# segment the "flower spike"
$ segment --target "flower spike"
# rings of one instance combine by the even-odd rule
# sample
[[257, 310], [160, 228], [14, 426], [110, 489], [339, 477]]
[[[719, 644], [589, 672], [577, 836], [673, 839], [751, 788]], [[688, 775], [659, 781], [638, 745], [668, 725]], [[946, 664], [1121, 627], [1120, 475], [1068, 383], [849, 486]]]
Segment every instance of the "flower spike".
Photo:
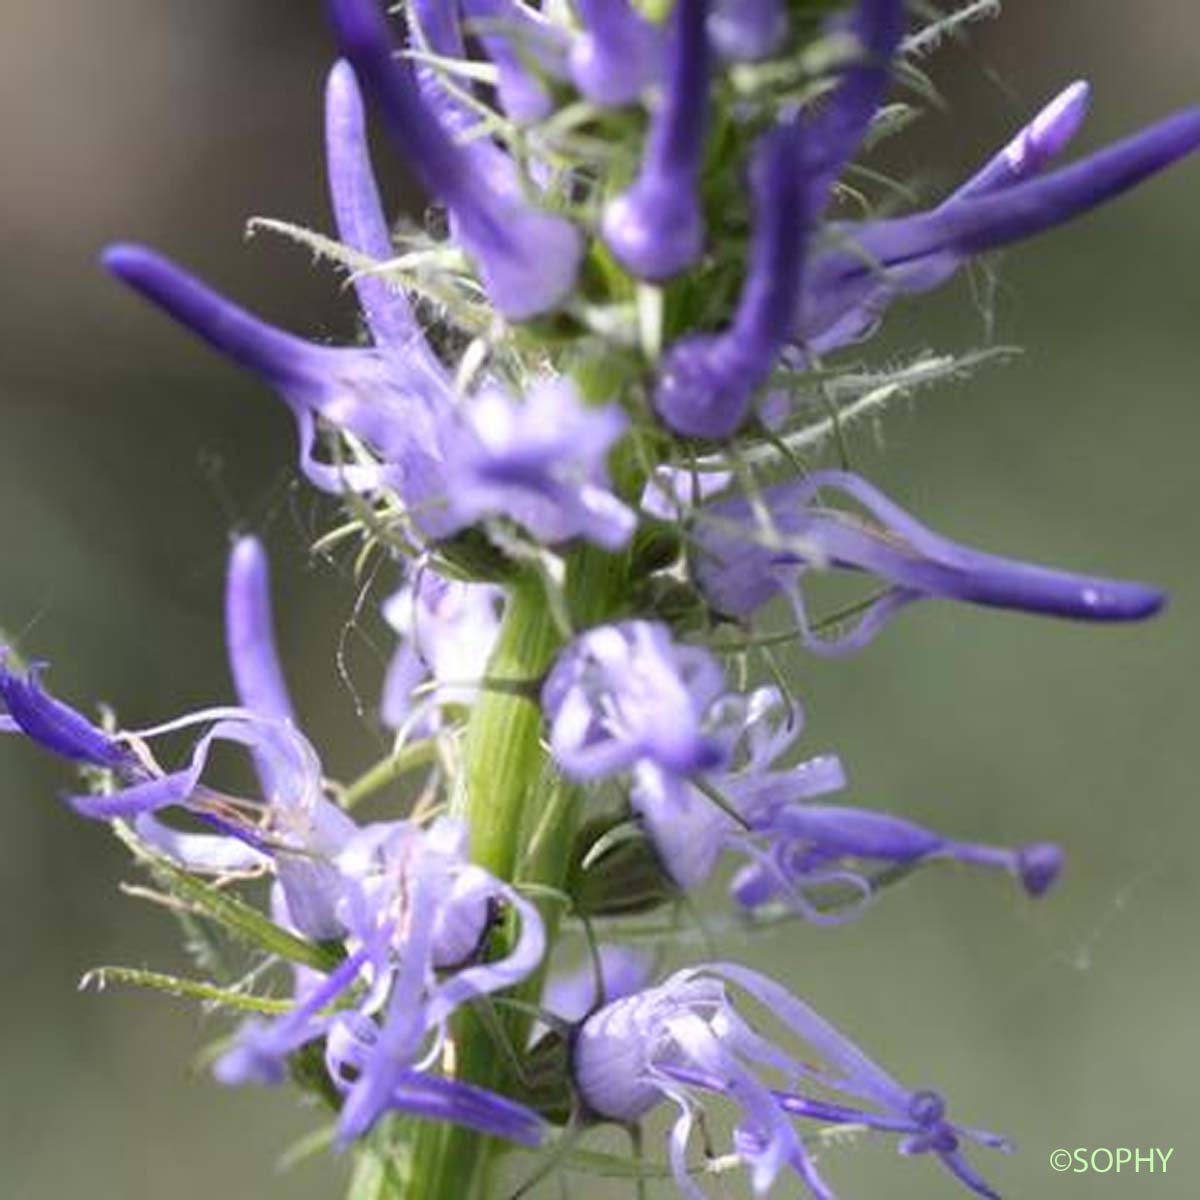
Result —
[[654, 114], [640, 170], [630, 189], [609, 204], [602, 219], [604, 239], [620, 263], [635, 276], [652, 281], [664, 280], [682, 272], [697, 261], [703, 250], [704, 224], [698, 192], [707, 120], [710, 56], [706, 26], [707, 0], [679, 0], [673, 15], [667, 55], [666, 75], [659, 107]]
[[794, 121], [776, 128], [763, 137], [756, 149], [752, 172], [756, 220], [750, 266], [730, 329], [718, 335], [695, 334], [676, 342], [665, 355], [654, 399], [656, 410], [670, 428], [685, 435], [715, 439], [731, 436], [747, 419], [753, 394], [769, 376], [791, 333], [791, 317], [799, 298], [805, 244], [814, 215], [805, 178], [805, 130]]
[[329, 0], [330, 14], [341, 48], [375, 99], [390, 136], [427, 190], [449, 209], [454, 234], [478, 269], [495, 308], [512, 320], [525, 320], [558, 307], [573, 289], [583, 252], [582, 235], [565, 219], [533, 207], [517, 193], [500, 191], [493, 180], [473, 170], [473, 157], [459, 149], [425, 104], [407, 62], [395, 58], [390, 30], [377, 0]]
[[[796, 482], [767, 489], [762, 496], [779, 535], [755, 540], [750, 505], [742, 498], [714, 501], [706, 507], [707, 528], [702, 527], [694, 568], [699, 586], [715, 610], [731, 617], [746, 617], [777, 594], [791, 595], [809, 648], [829, 654], [843, 653], [864, 646], [897, 610], [916, 600], [936, 597], [1079, 620], [1130, 621], [1152, 617], [1165, 603], [1163, 592], [1143, 584], [1083, 576], [1003, 558], [956, 544], [926, 528], [867, 481], [852, 473], [825, 469]], [[876, 599], [850, 634], [825, 642], [811, 631], [800, 585], [806, 572], [824, 567], [871, 573], [887, 583], [889, 589]], [[829, 490], [842, 493], [867, 510], [875, 525], [826, 506], [819, 497]]]

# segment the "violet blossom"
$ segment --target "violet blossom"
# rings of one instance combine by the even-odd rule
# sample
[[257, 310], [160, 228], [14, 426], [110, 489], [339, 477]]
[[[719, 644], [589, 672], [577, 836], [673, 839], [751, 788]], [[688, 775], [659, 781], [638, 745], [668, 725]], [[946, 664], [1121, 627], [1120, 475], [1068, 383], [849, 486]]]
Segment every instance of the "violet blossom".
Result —
[[796, 342], [807, 353], [832, 350], [870, 331], [883, 309], [899, 293], [924, 291], [943, 282], [971, 257], [1044, 232], [1114, 198], [1194, 152], [1200, 144], [1200, 110], [1186, 110], [1055, 172], [1038, 175], [1047, 160], [1064, 145], [1081, 121], [1088, 94], [1077, 87], [1057, 99], [961, 189], [938, 208], [911, 216], [833, 225], [828, 247], [810, 256], [793, 329]]
[[503, 590], [495, 585], [447, 578], [426, 564], [416, 564], [411, 582], [388, 599], [383, 606], [383, 615], [400, 639], [385, 678], [381, 715], [384, 724], [393, 729], [407, 727], [415, 718], [417, 725], [408, 732], [422, 733], [438, 726], [434, 718], [423, 716], [425, 706], [414, 701], [414, 695], [426, 682], [432, 682], [431, 704], [436, 707], [472, 704], [477, 696], [481, 664], [487, 663], [499, 631], [504, 598]]
[[587, 780], [630, 769], [641, 760], [653, 762], [672, 773], [684, 776], [712, 769], [727, 760], [729, 738], [725, 680], [719, 664], [705, 648], [675, 643], [666, 624], [640, 620], [596, 627], [575, 640], [558, 658], [543, 685], [542, 702], [550, 727], [550, 748], [561, 769], [573, 779]]
[[628, 0], [578, 0], [578, 7], [584, 28], [572, 41], [567, 59], [571, 78], [580, 93], [595, 103], [606, 106], [618, 106], [634, 102], [662, 73], [664, 43], [660, 29], [643, 18]]
[[620, 263], [635, 276], [652, 281], [666, 280], [693, 265], [703, 252], [704, 222], [698, 191], [707, 121], [710, 57], [706, 27], [707, 0], [678, 0], [671, 18], [662, 95], [655, 111], [638, 174], [630, 188], [608, 204], [602, 221], [604, 240]]
[[[714, 611], [730, 617], [745, 618], [777, 595], [785, 595], [793, 602], [799, 627], [810, 649], [830, 654], [852, 651], [868, 643], [898, 610], [917, 600], [936, 597], [1080, 620], [1133, 621], [1153, 616], [1164, 604], [1163, 592], [1143, 584], [1078, 575], [1008, 559], [959, 545], [929, 530], [865, 480], [849, 472], [822, 469], [800, 480], [765, 488], [760, 497], [773, 527], [758, 529], [749, 500], [737, 498], [709, 502], [702, 511], [693, 568], [698, 585]], [[875, 575], [887, 588], [867, 605], [852, 631], [825, 641], [812, 628], [802, 587], [806, 574], [825, 569], [851, 570]], [[869, 520], [827, 505], [825, 494], [838, 491], [865, 510]]]
[[747, 419], [753, 394], [768, 377], [791, 334], [802, 275], [802, 257], [813, 215], [805, 176], [807, 140], [803, 125], [794, 119], [769, 131], [755, 148], [751, 171], [756, 220], [749, 267], [731, 326], [721, 334], [692, 334], [673, 343], [664, 356], [654, 397], [655, 409], [666, 424], [677, 433], [706, 438], [723, 438], [733, 433]]
[[[343, 1143], [364, 1135], [385, 1112], [395, 1111], [455, 1122], [528, 1145], [537, 1145], [547, 1132], [543, 1120], [522, 1105], [472, 1085], [440, 1078], [430, 1073], [444, 1045], [449, 1017], [463, 1004], [521, 981], [537, 967], [544, 951], [544, 932], [536, 909], [511, 888], [467, 860], [464, 827], [444, 817], [425, 829], [406, 820], [363, 827], [347, 842], [336, 862], [345, 882], [342, 917], [354, 949], [337, 969], [309, 985], [293, 1011], [272, 1022], [256, 1019], [247, 1022], [216, 1066], [217, 1077], [226, 1084], [280, 1083], [287, 1058], [305, 1044], [324, 1038], [326, 1063], [332, 1082], [344, 1095], [338, 1134]], [[481, 949], [501, 904], [518, 913], [521, 931], [509, 953], [484, 961]]]
[[[961, 1147], [964, 1139], [1007, 1151], [1008, 1143], [996, 1135], [951, 1124], [940, 1096], [930, 1091], [913, 1091], [896, 1081], [835, 1027], [777, 983], [752, 970], [727, 963], [709, 963], [681, 970], [658, 986], [614, 1001], [588, 1017], [575, 1035], [572, 1068], [579, 1095], [597, 1116], [626, 1124], [635, 1123], [666, 1100], [679, 1110], [667, 1144], [672, 1174], [682, 1196], [697, 1200], [705, 1195], [689, 1169], [687, 1151], [706, 1095], [726, 1097], [738, 1107], [741, 1119], [733, 1137], [733, 1152], [747, 1166], [755, 1194], [765, 1195], [785, 1169], [793, 1171], [817, 1200], [833, 1200], [834, 1193], [819, 1175], [812, 1156], [793, 1123], [799, 1118], [835, 1125], [858, 1125], [901, 1136], [901, 1154], [933, 1153], [973, 1193], [995, 1200], [997, 1195], [967, 1161]], [[768, 1039], [746, 1021], [728, 992], [730, 983], [749, 995], [803, 1044], [803, 1058]], [[781, 1090], [763, 1079], [765, 1069], [781, 1075], [787, 1081]], [[813, 1055], [825, 1065], [810, 1063]]]
[[374, 98], [393, 141], [424, 186], [449, 212], [453, 236], [477, 267], [488, 295], [499, 312], [513, 320], [524, 320], [556, 308], [572, 291], [583, 252], [582, 236], [566, 219], [536, 207], [518, 193], [496, 187], [496, 181], [473, 170], [473, 157], [459, 149], [423, 99], [407, 62], [396, 58], [389, 26], [377, 0], [329, 0], [329, 11], [339, 44]]

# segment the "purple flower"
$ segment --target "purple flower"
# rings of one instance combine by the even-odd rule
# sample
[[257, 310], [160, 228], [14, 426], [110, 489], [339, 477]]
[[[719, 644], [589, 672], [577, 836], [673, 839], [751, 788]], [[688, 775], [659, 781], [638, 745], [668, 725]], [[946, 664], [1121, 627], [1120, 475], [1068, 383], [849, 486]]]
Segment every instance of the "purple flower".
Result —
[[751, 61], [768, 57], [780, 47], [788, 33], [788, 19], [783, 0], [714, 0], [708, 22], [709, 37], [714, 47], [724, 58], [735, 61]]
[[[762, 859], [759, 843], [772, 832], [768, 814], [845, 786], [845, 773], [838, 757], [825, 754], [785, 769], [773, 768], [774, 761], [791, 748], [802, 729], [802, 716], [790, 712], [777, 688], [760, 688], [746, 697], [725, 699], [726, 723], [733, 732], [731, 750], [725, 762], [702, 776], [702, 785], [647, 758], [635, 764], [629, 804], [642, 823], [665, 870], [679, 887], [691, 891], [708, 879], [726, 850]], [[802, 894], [797, 901], [808, 911]]]
[[[868, 643], [896, 611], [918, 599], [937, 597], [1081, 620], [1114, 621], [1140, 620], [1153, 615], [1164, 605], [1164, 593], [1142, 584], [1082, 576], [1007, 559], [961, 546], [927, 529], [865, 480], [848, 472], [826, 470], [765, 490], [761, 496], [773, 527], [758, 529], [748, 500], [736, 498], [712, 502], [704, 508], [693, 567], [699, 587], [717, 613], [744, 618], [780, 593], [793, 600], [798, 622], [809, 648], [826, 654], [847, 653]], [[806, 574], [815, 569], [846, 569], [874, 574], [888, 587], [869, 604], [853, 631], [826, 641], [812, 631], [801, 584]], [[828, 506], [823, 493], [839, 492], [863, 508], [870, 520]]]
[[[339, 1130], [343, 1140], [363, 1135], [392, 1104], [391, 1097], [409, 1069], [424, 1069], [440, 1055], [450, 1015], [465, 1002], [519, 983], [538, 967], [545, 949], [544, 929], [536, 909], [509, 886], [467, 860], [465, 827], [446, 817], [424, 830], [407, 821], [367, 827], [347, 848], [339, 863], [350, 884], [346, 905], [346, 922], [354, 938], [372, 948], [372, 983], [365, 1003], [353, 1015], [341, 1018], [330, 1035], [326, 1055], [331, 1076], [346, 1094]], [[506, 957], [482, 961], [479, 953], [498, 904], [510, 906], [519, 916], [520, 934]]]
[[7, 714], [0, 715], [0, 732], [22, 734], [54, 754], [85, 765], [136, 775], [140, 769], [131, 749], [117, 738], [96, 726], [80, 713], [45, 691], [41, 683], [41, 675], [47, 665], [39, 663], [31, 665], [23, 675], [10, 669], [5, 661], [6, 651], [0, 650], [0, 696]]
[[542, 703], [550, 725], [550, 747], [561, 769], [572, 778], [587, 780], [630, 769], [641, 760], [648, 761], [673, 774], [686, 776], [715, 768], [727, 759], [728, 745], [725, 679], [718, 662], [705, 648], [675, 644], [666, 625], [639, 620], [598, 627], [579, 637], [559, 656], [543, 687]]
[[703, 249], [704, 223], [698, 191], [707, 119], [710, 58], [706, 28], [707, 0], [679, 0], [672, 16], [662, 97], [654, 114], [640, 170], [632, 186], [607, 206], [602, 221], [604, 239], [617, 259], [634, 275], [647, 280], [664, 280], [681, 272], [697, 261]]
[[[908, 1090], [866, 1056], [854, 1043], [784, 988], [756, 972], [727, 963], [712, 963], [680, 971], [658, 986], [612, 1002], [587, 1018], [575, 1038], [572, 1069], [579, 1095], [596, 1115], [624, 1123], [635, 1122], [666, 1100], [680, 1112], [669, 1138], [669, 1159], [680, 1193], [694, 1200], [704, 1195], [688, 1171], [687, 1150], [705, 1094], [725, 1097], [738, 1107], [742, 1119], [734, 1134], [734, 1151], [749, 1169], [755, 1194], [764, 1195], [789, 1167], [819, 1200], [833, 1200], [833, 1193], [820, 1176], [793, 1122], [798, 1118], [833, 1124], [859, 1125], [902, 1136], [901, 1153], [933, 1152], [966, 1187], [985, 1198], [997, 1196], [967, 1162], [959, 1146], [964, 1138], [998, 1149], [1009, 1149], [1006, 1141], [989, 1133], [957, 1127], [946, 1119], [944, 1101], [934, 1092]], [[804, 1058], [797, 1057], [756, 1030], [744, 1018], [728, 992], [728, 984], [736, 985], [804, 1043]], [[765, 1068], [784, 1077], [786, 1087], [777, 1090], [760, 1077]], [[813, 1055], [825, 1065], [813, 1066]]]
[[626, 428], [627, 420], [617, 405], [594, 409], [583, 404], [572, 384], [564, 379], [547, 379], [534, 384], [523, 401], [511, 397], [494, 385], [486, 386], [465, 402], [459, 412], [447, 421], [446, 520], [451, 528], [468, 526], [487, 516], [509, 516], [542, 542], [556, 543], [579, 537], [612, 550], [626, 544], [637, 522], [634, 513], [608, 490], [606, 456]]
[[907, 865], [937, 859], [1001, 870], [1017, 878], [1028, 895], [1035, 898], [1045, 894], [1055, 883], [1062, 869], [1062, 850], [1052, 843], [1034, 843], [1015, 849], [952, 840], [890, 814], [843, 806], [786, 803], [773, 808], [754, 823], [754, 829], [770, 838], [768, 852], [764, 859], [741, 868], [730, 888], [735, 899], [746, 908], [755, 908], [777, 897], [820, 919], [819, 909], [814, 914], [805, 893], [811, 887], [844, 880], [870, 900], [870, 882], [845, 869], [833, 870], [842, 859]]
[[435, 685], [428, 702], [435, 710], [448, 705], [472, 705], [478, 693], [478, 682], [498, 635], [504, 599], [503, 589], [491, 584], [455, 580], [444, 577], [427, 565], [416, 565], [411, 583], [393, 595], [383, 606], [383, 615], [401, 639], [385, 678], [381, 717], [386, 726], [396, 730], [415, 721], [409, 732], [428, 732], [437, 726], [436, 719], [422, 715], [426, 708], [413, 705], [413, 691], [429, 680]]
[[838, 81], [808, 125], [812, 147], [808, 178], [811, 204], [818, 210], [828, 203], [833, 184], [857, 150], [885, 96], [891, 75], [892, 63], [904, 31], [904, 0], [858, 0], [853, 13], [837, 15], [827, 22], [827, 32], [850, 36], [854, 44]]
[[526, 64], [536, 63], [541, 72], [552, 75], [563, 74], [566, 45], [561, 31], [514, 0], [461, 0], [464, 16], [479, 30], [479, 41], [497, 69], [497, 97], [504, 112], [518, 123], [541, 121], [553, 111], [553, 100], [544, 80]]
[[813, 218], [805, 176], [805, 133], [801, 124], [793, 122], [774, 128], [756, 145], [751, 175], [757, 217], [749, 269], [731, 326], [723, 334], [694, 334], [675, 342], [665, 355], [653, 401], [658, 414], [673, 431], [691, 436], [720, 439], [733, 433], [746, 420], [754, 392], [766, 381], [792, 332], [792, 315], [798, 302], [805, 242]]
[[1200, 144], [1200, 110], [1185, 111], [1071, 165], [1046, 175], [1037, 174], [1078, 128], [1087, 104], [1087, 90], [1079, 84], [1063, 93], [972, 179], [938, 208], [914, 216], [835, 226], [836, 245], [811, 257], [793, 332], [803, 349], [819, 352], [835, 348], [869, 332], [888, 303], [898, 294], [925, 291], [941, 283], [972, 256], [1043, 232], [1110, 200], [1193, 152]]
[[[296, 417], [301, 445], [301, 467], [313, 485], [330, 492], [370, 492], [386, 484], [416, 505], [422, 502], [437, 471], [438, 414], [450, 403], [450, 380], [427, 344], [405, 296], [380, 278], [360, 273], [354, 283], [375, 345], [368, 349], [318, 346], [263, 323], [154, 252], [135, 246], [114, 246], [104, 254], [104, 263], [112, 272], [240, 366], [255, 372], [278, 391]], [[340, 237], [349, 249], [374, 261], [384, 261], [392, 255], [390, 235], [371, 168], [362, 103], [354, 73], [346, 63], [339, 63], [330, 74], [326, 95], [326, 148], [331, 201]], [[315, 453], [317, 419], [353, 435], [389, 464], [320, 461]]]
[[[440, 1078], [429, 1071], [444, 1045], [449, 1017], [465, 1002], [519, 982], [537, 967], [545, 947], [538, 911], [509, 887], [467, 861], [465, 828], [444, 818], [426, 829], [405, 821], [368, 826], [351, 839], [337, 860], [346, 883], [342, 914], [355, 949], [335, 971], [324, 977], [307, 974], [295, 1008], [277, 1021], [249, 1020], [216, 1066], [216, 1077], [229, 1084], [282, 1082], [288, 1057], [305, 1044], [324, 1038], [326, 1064], [332, 1081], [344, 1096], [338, 1136], [343, 1143], [366, 1134], [382, 1114], [391, 1111], [453, 1122], [530, 1146], [540, 1143], [547, 1131], [544, 1121], [524, 1106], [471, 1085]], [[502, 958], [484, 962], [480, 951], [500, 905], [512, 906], [520, 918], [520, 934], [512, 950]]]
[[580, 92], [594, 103], [607, 106], [619, 106], [635, 101], [649, 85], [660, 78], [663, 61], [663, 40], [660, 29], [646, 20], [635, 11], [629, 0], [578, 0], [578, 7], [585, 30], [575, 38], [570, 48], [568, 62], [571, 78]]
[[377, 0], [329, 0], [329, 10], [341, 48], [372, 93], [392, 139], [427, 190], [449, 210], [453, 235], [474, 262], [494, 306], [512, 321], [531, 318], [559, 306], [572, 291], [583, 252], [582, 236], [566, 219], [534, 207], [517, 191], [501, 188], [492, 175], [475, 169], [475, 157], [457, 147], [435, 113], [429, 110], [407, 62], [395, 57], [389, 28]]

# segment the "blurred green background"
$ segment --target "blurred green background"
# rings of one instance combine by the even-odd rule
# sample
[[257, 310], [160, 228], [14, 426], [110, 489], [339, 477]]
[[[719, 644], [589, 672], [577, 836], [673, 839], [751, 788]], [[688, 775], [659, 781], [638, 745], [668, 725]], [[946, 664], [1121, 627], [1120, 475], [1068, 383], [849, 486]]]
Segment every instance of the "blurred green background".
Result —
[[[1026, 347], [1021, 360], [923, 395], [853, 441], [856, 464], [939, 529], [1005, 553], [1163, 583], [1173, 594], [1168, 614], [1147, 628], [1088, 628], [929, 604], [907, 614], [867, 652], [846, 662], [791, 664], [812, 718], [805, 746], [845, 757], [858, 803], [887, 806], [968, 838], [1063, 840], [1071, 861], [1061, 889], [1034, 908], [1004, 880], [931, 871], [848, 929], [789, 929], [746, 947], [907, 1080], [946, 1090], [958, 1118], [1012, 1134], [1020, 1153], [975, 1159], [1007, 1197], [1193, 1197], [1200, 1188], [1200, 1149], [1192, 1140], [1198, 1059], [1197, 805], [1200, 567], [1197, 563], [1200, 164], [1190, 163], [1092, 218], [1008, 255], [999, 265], [994, 340]], [[108, 698], [135, 725], [227, 697], [218, 605], [227, 533], [240, 524], [264, 530], [276, 561], [281, 638], [302, 710], [334, 776], [349, 776], [380, 744], [337, 665], [338, 644], [369, 700], [386, 645], [351, 627], [356, 589], [345, 573], [306, 554], [327, 513], [294, 483], [293, 431], [281, 405], [103, 278], [93, 260], [105, 241], [130, 236], [163, 247], [282, 324], [323, 337], [352, 329], [351, 304], [303, 252], [264, 237], [243, 242], [244, 218], [265, 213], [327, 228], [319, 147], [321, 83], [330, 55], [315, 0], [8, 1], [0, 58], [2, 312], [0, 528], [4, 567], [0, 623], [53, 665], [53, 686], [67, 696]], [[342, 1169], [329, 1163], [276, 1173], [277, 1154], [317, 1119], [286, 1093], [225, 1092], [188, 1068], [206, 1023], [183, 1004], [141, 994], [76, 992], [84, 969], [109, 962], [184, 968], [171, 919], [117, 893], [125, 858], [102, 829], [71, 818], [56, 800], [70, 776], [24, 744], [0, 744], [0, 952], [6, 965], [0, 997], [0, 1198], [334, 1197]], [[1079, 145], [1090, 149], [1198, 96], [1200, 19], [1193, 0], [1015, 0], [928, 63], [951, 105], [927, 117], [888, 162], [938, 190], [983, 157], [1059, 86], [1078, 76], [1094, 81], [1096, 103]], [[929, 1161], [901, 1161], [881, 1142], [831, 1151], [822, 1162], [847, 1200], [940, 1200], [960, 1193]], [[964, 280], [896, 317], [866, 355], [874, 363], [913, 348], [968, 349], [988, 337], [974, 292]], [[1175, 1147], [1167, 1176], [1054, 1175], [1047, 1156], [1056, 1146]], [[571, 1194], [624, 1195], [624, 1190], [571, 1180]]]

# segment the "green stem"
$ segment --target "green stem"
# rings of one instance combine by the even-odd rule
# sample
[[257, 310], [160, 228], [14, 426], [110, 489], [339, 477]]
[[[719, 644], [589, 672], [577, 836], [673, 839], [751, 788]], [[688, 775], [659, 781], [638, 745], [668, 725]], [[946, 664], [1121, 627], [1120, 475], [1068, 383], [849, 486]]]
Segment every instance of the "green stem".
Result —
[[[458, 806], [469, 827], [471, 858], [501, 880], [540, 885], [543, 896], [564, 887], [582, 811], [583, 792], [551, 772], [541, 740], [542, 716], [536, 694], [522, 688], [484, 688], [472, 710], [465, 741], [466, 790]], [[408, 1200], [483, 1200], [496, 1142], [452, 1125], [422, 1124], [417, 1133]], [[562, 640], [539, 578], [523, 575], [510, 588], [499, 638], [487, 671], [490, 679], [525, 684], [547, 672]], [[567, 561], [567, 599], [574, 627], [580, 630], [608, 618], [625, 590], [629, 557], [583, 546]], [[455, 1022], [456, 1077], [482, 1086], [504, 1087], [504, 1057], [495, 1043], [496, 1029], [467, 1009]], [[562, 916], [562, 903], [544, 898], [538, 903], [546, 930], [547, 952], [540, 970], [516, 991], [518, 999], [536, 1003]], [[510, 1010], [501, 1025], [517, 1055], [521, 1056], [529, 1037], [530, 1016]]]
[[[518, 689], [485, 689], [475, 704], [467, 730], [465, 750], [466, 789], [459, 812], [469, 822], [471, 858], [500, 879], [515, 880], [527, 828], [540, 824], [532, 806], [547, 773], [541, 741], [541, 713], [536, 698]], [[423, 1124], [417, 1135], [409, 1200], [470, 1200], [481, 1195], [493, 1146], [487, 1138], [450, 1125]], [[528, 681], [546, 672], [561, 640], [538, 579], [523, 576], [510, 589], [500, 634], [487, 671], [492, 679]], [[501, 1058], [493, 1042], [494, 1033], [468, 1010], [455, 1023], [456, 1076], [484, 1086], [496, 1084]]]

